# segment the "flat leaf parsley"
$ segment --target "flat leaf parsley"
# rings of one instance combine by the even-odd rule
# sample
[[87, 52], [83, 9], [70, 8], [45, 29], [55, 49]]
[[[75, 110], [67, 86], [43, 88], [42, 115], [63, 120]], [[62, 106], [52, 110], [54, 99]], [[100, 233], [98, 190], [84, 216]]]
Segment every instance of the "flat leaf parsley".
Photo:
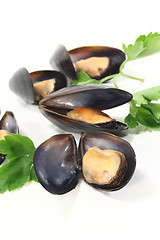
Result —
[[160, 130], [160, 104], [158, 101], [160, 98], [160, 86], [156, 86], [156, 87], [145, 89], [147, 90], [140, 91], [134, 94], [133, 93], [133, 98], [129, 104], [130, 104], [130, 112], [126, 118], [125, 117], [125, 122], [127, 123], [130, 128], [134, 128], [140, 124], [149, 128], [156, 130]]
[[141, 35], [138, 37], [133, 45], [131, 44], [130, 44], [126, 47], [124, 43], [122, 45], [124, 51], [127, 56], [127, 61], [136, 60], [136, 59], [145, 57], [156, 53], [160, 52], [160, 34], [156, 32], [154, 33], [150, 32], [147, 36], [143, 35]]
[[38, 181], [35, 174], [33, 166], [33, 156], [35, 149], [33, 142], [27, 137], [16, 134], [12, 134], [11, 136], [5, 136], [5, 140], [1, 140], [0, 143], [0, 152], [7, 155], [8, 162], [3, 164], [0, 168], [0, 193], [3, 193], [8, 190], [11, 191], [21, 187], [27, 182], [32, 180], [37, 181]]

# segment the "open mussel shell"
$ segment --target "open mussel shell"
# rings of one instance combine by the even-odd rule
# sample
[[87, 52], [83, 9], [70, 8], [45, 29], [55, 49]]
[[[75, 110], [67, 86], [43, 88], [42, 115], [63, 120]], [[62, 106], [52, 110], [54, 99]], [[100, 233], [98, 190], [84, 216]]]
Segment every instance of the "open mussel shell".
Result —
[[40, 145], [35, 151], [33, 160], [34, 164], [35, 172], [38, 179], [42, 186], [48, 191], [54, 194], [63, 194], [68, 192], [75, 188], [77, 185], [80, 177], [80, 173], [79, 168], [77, 162], [77, 150], [76, 143], [74, 137], [70, 134], [60, 134], [52, 137]]
[[69, 54], [65, 46], [60, 44], [60, 46], [59, 44], [51, 57], [50, 62], [50, 63], [53, 69], [62, 72], [67, 78], [68, 84], [69, 86], [72, 81], [77, 79], [76, 73], [72, 62]]
[[89, 183], [92, 187], [104, 189], [109, 191], [113, 191], [118, 190], [125, 186], [129, 181], [133, 175], [133, 174], [135, 170], [136, 162], [136, 158], [135, 153], [131, 145], [126, 141], [112, 134], [108, 133], [100, 132], [96, 132], [98, 133], [82, 133], [79, 145], [79, 164], [82, 165], [82, 160], [86, 152], [90, 150], [92, 147], [96, 147], [101, 150], [108, 150], [106, 149], [118, 151], [124, 154], [126, 160], [127, 166], [125, 175], [124, 175], [122, 180], [114, 185], [107, 184], [101, 185], [93, 183]]
[[[11, 135], [11, 133], [17, 134], [19, 133], [19, 129], [16, 118], [15, 117], [13, 113], [14, 112], [8, 111], [6, 111], [2, 118], [0, 122], [0, 140], [3, 140], [6, 135]], [[6, 158], [6, 155], [5, 155], [1, 153], [0, 154], [0, 164], [3, 163]]]
[[76, 70], [77, 71], [83, 71], [87, 73], [91, 78], [97, 79], [101, 79], [105, 77], [106, 76], [114, 74], [119, 73], [119, 69], [121, 64], [122, 64], [125, 59], [125, 55], [124, 52], [118, 49], [110, 47], [104, 46], [83, 46], [85, 47], [81, 47], [73, 49], [69, 51], [69, 54]]
[[26, 68], [21, 68], [17, 71], [16, 71], [12, 77], [9, 82], [10, 89], [17, 95], [26, 102], [32, 104], [37, 104], [42, 98], [46, 96], [50, 93], [59, 89], [67, 86], [67, 80], [65, 76], [61, 73], [57, 71], [46, 70], [42, 71], [38, 71], [30, 73], [28, 71]]
[[118, 131], [127, 129], [128, 128], [126, 124], [114, 120], [107, 122], [94, 124], [75, 119], [68, 117], [67, 114], [70, 111], [79, 107], [85, 107], [97, 109], [101, 110], [108, 109], [124, 104], [128, 102], [132, 99], [132, 95], [125, 91], [104, 85], [91, 84], [89, 85], [84, 85], [64, 88], [49, 95], [45, 98], [41, 100], [39, 106], [42, 113], [46, 118], [61, 129], [72, 132], [84, 132], [105, 131], [113, 133]]

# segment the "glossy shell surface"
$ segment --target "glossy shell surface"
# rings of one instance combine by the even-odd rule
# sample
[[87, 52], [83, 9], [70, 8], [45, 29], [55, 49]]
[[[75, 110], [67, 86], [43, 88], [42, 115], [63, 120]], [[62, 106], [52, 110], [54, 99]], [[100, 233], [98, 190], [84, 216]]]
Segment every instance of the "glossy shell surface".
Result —
[[0, 130], [3, 129], [3, 130], [7, 130], [12, 133], [18, 134], [19, 133], [19, 129], [16, 118], [15, 117], [13, 113], [14, 112], [8, 111], [6, 111], [2, 118], [0, 122]]
[[105, 185], [89, 184], [95, 188], [99, 188], [104, 189], [109, 191], [113, 191], [118, 190], [125, 186], [129, 181], [133, 175], [136, 165], [136, 158], [135, 153], [132, 147], [127, 141], [112, 134], [100, 132], [96, 132], [98, 133], [83, 133], [80, 140], [79, 147], [79, 162], [80, 166], [82, 163], [82, 159], [84, 155], [87, 151], [93, 147], [96, 147], [102, 150], [110, 149], [111, 150], [115, 150], [120, 152], [123, 153], [126, 159], [127, 163], [128, 166], [127, 171], [122, 181], [118, 184], [114, 186]]
[[51, 65], [53, 69], [62, 72], [67, 78], [68, 84], [69, 86], [72, 81], [77, 79], [76, 73], [72, 62], [69, 54], [67, 50], [64, 45], [58, 45], [51, 57], [50, 62]]
[[75, 141], [73, 136], [69, 134], [59, 134], [61, 135], [56, 135], [52, 137], [40, 145], [36, 150], [34, 154], [34, 166], [37, 178], [43, 187], [48, 191], [54, 194], [63, 194], [69, 192], [77, 186], [80, 176], [80, 172], [77, 163], [77, 149]]
[[94, 57], [108, 57], [109, 59], [109, 63], [108, 68], [99, 75], [91, 76], [89, 77], [96, 79], [100, 79], [106, 76], [114, 74], [119, 73], [119, 69], [121, 64], [122, 64], [125, 59], [125, 55], [124, 52], [118, 49], [110, 47], [104, 46], [83, 46], [85, 47], [81, 47], [73, 49], [69, 51], [69, 54], [73, 63], [76, 69], [76, 63], [81, 60], [85, 60]]
[[[19, 129], [16, 118], [15, 117], [13, 113], [14, 112], [8, 111], [6, 111], [2, 118], [0, 122], [0, 140], [4, 139], [4, 136], [7, 135], [11, 135], [11, 133], [17, 134], [19, 133]], [[2, 164], [6, 158], [6, 155], [5, 155], [1, 153], [0, 154], [0, 164]]]
[[112, 108], [124, 104], [128, 102], [132, 99], [132, 95], [125, 91], [104, 85], [89, 84], [91, 85], [84, 85], [64, 88], [54, 93], [49, 95], [45, 98], [41, 100], [39, 106], [42, 113], [46, 118], [61, 129], [68, 131], [75, 132], [86, 132], [101, 131], [118, 132], [116, 131], [127, 129], [127, 125], [114, 120], [110, 122], [106, 123], [96, 124], [92, 124], [78, 120], [72, 119], [66, 116], [67, 112], [76, 108], [81, 107], [88, 107], [103, 110]]
[[43, 70], [45, 71], [38, 71], [30, 73], [28, 71], [26, 68], [22, 68], [18, 70], [14, 73], [14, 74], [10, 80], [9, 85], [11, 90], [18, 96], [26, 102], [31, 104], [36, 103], [35, 97], [34, 86], [33, 88], [34, 83], [41, 82], [45, 80], [49, 80], [50, 79], [55, 78], [54, 91], [67, 86], [67, 80], [65, 76], [61, 73], [57, 71]]

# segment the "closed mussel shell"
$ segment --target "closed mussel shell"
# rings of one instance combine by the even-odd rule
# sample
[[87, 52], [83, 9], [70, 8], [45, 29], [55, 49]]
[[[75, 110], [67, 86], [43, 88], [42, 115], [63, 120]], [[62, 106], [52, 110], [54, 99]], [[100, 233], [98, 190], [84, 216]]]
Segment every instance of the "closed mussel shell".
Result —
[[133, 174], [135, 170], [136, 162], [136, 158], [135, 153], [132, 147], [127, 141], [112, 134], [108, 133], [100, 132], [96, 132], [98, 133], [83, 133], [80, 140], [79, 147], [79, 164], [83, 166], [83, 160], [84, 156], [88, 151], [94, 147], [95, 147], [101, 150], [114, 150], [119, 152], [123, 154], [125, 157], [127, 168], [122, 180], [113, 185], [107, 184], [102, 185], [89, 182], [90, 185], [96, 188], [99, 188], [104, 189], [108, 191], [113, 191], [118, 190], [125, 186], [129, 181], [133, 175]]
[[100, 123], [94, 124], [79, 120], [68, 117], [67, 113], [72, 110], [81, 107], [85, 107], [92, 108], [100, 110], [109, 109], [124, 104], [128, 102], [132, 99], [132, 95], [125, 91], [104, 85], [91, 84], [89, 85], [84, 85], [65, 88], [62, 89], [49, 95], [45, 98], [41, 100], [39, 106], [42, 113], [46, 118], [61, 129], [68, 131], [75, 132], [86, 132], [101, 131], [118, 132], [116, 131], [127, 129], [127, 125], [118, 121], [114, 120], [104, 123]]
[[20, 69], [16, 71], [10, 80], [9, 85], [11, 90], [22, 99], [26, 102], [32, 104], [37, 104], [42, 98], [46, 96], [50, 93], [59, 89], [67, 86], [67, 80], [65, 76], [61, 73], [57, 71], [46, 70], [42, 71], [38, 71], [29, 73], [27, 69], [25, 68], [20, 68]]
[[48, 191], [54, 194], [63, 194], [68, 192], [75, 188], [78, 183], [80, 177], [80, 173], [79, 168], [77, 162], [77, 150], [76, 143], [73, 136], [70, 134], [60, 134], [52, 137], [40, 145], [36, 150], [34, 154], [34, 160], [33, 158], [34, 164], [35, 172], [38, 179], [42, 186]]
[[76, 70], [78, 72], [83, 71], [87, 73], [91, 78], [97, 79], [101, 79], [106, 76], [114, 74], [119, 73], [119, 69], [121, 64], [122, 64], [125, 59], [125, 55], [124, 52], [116, 48], [109, 47], [105, 46], [83, 46], [85, 47], [81, 47], [73, 49], [69, 51], [69, 54]]

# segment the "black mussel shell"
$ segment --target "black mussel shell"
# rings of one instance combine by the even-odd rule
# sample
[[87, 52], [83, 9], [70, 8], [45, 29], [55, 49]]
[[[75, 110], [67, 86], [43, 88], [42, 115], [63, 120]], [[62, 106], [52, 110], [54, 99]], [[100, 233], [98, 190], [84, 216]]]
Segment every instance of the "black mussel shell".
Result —
[[52, 137], [40, 145], [36, 150], [34, 154], [34, 160], [33, 158], [34, 164], [35, 172], [38, 179], [42, 186], [48, 191], [54, 194], [63, 194], [69, 192], [77, 186], [80, 176], [80, 171], [77, 162], [77, 150], [76, 143], [74, 137], [70, 134], [60, 134]]
[[12, 91], [26, 102], [32, 104], [34, 104], [38, 102], [40, 100], [36, 100], [35, 95], [36, 95], [34, 89], [34, 84], [40, 82], [51, 79], [55, 78], [54, 88], [53, 86], [53, 91], [55, 91], [59, 89], [67, 86], [67, 80], [65, 76], [61, 73], [57, 71], [43, 70], [45, 71], [38, 71], [30, 73], [29, 73], [27, 69], [23, 68], [21, 68], [17, 71], [16, 71], [10, 80], [9, 84], [10, 88]]
[[100, 74], [96, 74], [93, 76], [92, 76], [87, 72], [88, 75], [92, 78], [97, 79], [101, 79], [106, 76], [114, 74], [119, 73], [119, 69], [121, 64], [122, 64], [125, 59], [125, 55], [124, 52], [118, 49], [110, 47], [104, 46], [83, 46], [85, 47], [81, 47], [70, 50], [69, 53], [70, 56], [75, 68], [76, 68], [76, 63], [80, 61], [81, 60], [91, 59], [93, 57], [99, 58], [105, 57], [109, 58], [109, 60], [108, 67], [104, 71], [101, 69], [99, 69], [100, 73], [99, 71]]
[[104, 189], [109, 191], [113, 191], [118, 190], [125, 186], [129, 181], [133, 175], [136, 165], [136, 158], [135, 153], [131, 145], [126, 141], [112, 134], [108, 133], [100, 132], [96, 132], [98, 133], [82, 133], [79, 145], [79, 165], [83, 164], [82, 163], [82, 159], [86, 152], [93, 147], [96, 147], [102, 150], [108, 149], [111, 150], [115, 150], [120, 152], [123, 153], [126, 159], [128, 167], [127, 166], [127, 171], [122, 181], [116, 185], [99, 185], [91, 183], [89, 183], [92, 187]]
[[9, 82], [9, 86], [12, 91], [26, 102], [29, 103], [34, 103], [34, 92], [32, 80], [29, 73], [26, 68], [22, 68], [17, 71], [16, 71], [12, 77]]
[[[2, 118], [0, 122], [0, 140], [4, 139], [4, 136], [7, 135], [11, 135], [11, 133], [18, 134], [19, 132], [19, 128], [15, 117], [13, 113], [14, 112], [8, 111], [6, 111]], [[0, 164], [2, 164], [6, 158], [6, 155], [1, 153], [0, 154]]]
[[124, 104], [128, 102], [132, 99], [132, 95], [125, 91], [104, 85], [91, 84], [89, 85], [84, 85], [64, 88], [53, 93], [49, 95], [45, 98], [41, 100], [39, 106], [42, 113], [46, 118], [61, 129], [72, 132], [84, 132], [105, 131], [113, 133], [122, 130], [124, 130], [128, 128], [126, 124], [113, 120], [110, 122], [97, 124], [93, 124], [85, 122], [78, 120], [72, 119], [66, 116], [67, 112], [79, 107], [86, 107], [103, 110], [108, 109]]
[[6, 111], [2, 118], [0, 122], [0, 130], [6, 130], [12, 133], [18, 134], [19, 133], [19, 129], [16, 118], [15, 117], [13, 113], [14, 112], [8, 111]]
[[53, 69], [61, 72], [66, 76], [68, 81], [68, 84], [69, 86], [72, 81], [77, 79], [76, 73], [72, 62], [69, 54], [66, 48], [62, 45], [58, 45], [52, 56], [51, 55], [50, 63]]
[[0, 165], [5, 161], [6, 157], [6, 155], [1, 153], [0, 154]]

